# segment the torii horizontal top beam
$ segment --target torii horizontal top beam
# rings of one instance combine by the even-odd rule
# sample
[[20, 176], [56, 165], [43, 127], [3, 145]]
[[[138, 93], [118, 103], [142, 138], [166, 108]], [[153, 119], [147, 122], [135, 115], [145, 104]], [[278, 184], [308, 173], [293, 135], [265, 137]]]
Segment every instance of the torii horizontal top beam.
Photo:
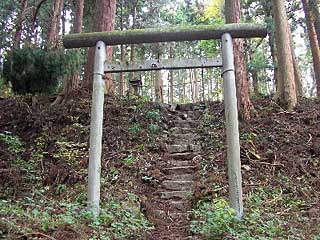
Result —
[[267, 29], [265, 25], [252, 24], [246, 23], [235, 23], [237, 24], [214, 25], [183, 26], [167, 27], [143, 29], [128, 30], [124, 31], [100, 32], [73, 34], [66, 35], [63, 39], [64, 48], [71, 48], [94, 47], [98, 41], [102, 41], [109, 45], [132, 44], [149, 43], [162, 42], [203, 40], [220, 39], [224, 33], [230, 33], [233, 38], [244, 38], [265, 37], [267, 34]]

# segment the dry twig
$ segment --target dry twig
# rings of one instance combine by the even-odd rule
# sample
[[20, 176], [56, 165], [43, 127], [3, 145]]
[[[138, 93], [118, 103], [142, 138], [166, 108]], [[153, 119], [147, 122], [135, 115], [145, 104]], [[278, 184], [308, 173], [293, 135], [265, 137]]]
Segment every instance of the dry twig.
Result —
[[38, 232], [34, 232], [32, 233], [28, 233], [23, 235], [17, 238], [20, 239], [27, 237], [28, 239], [28, 236], [37, 236], [46, 238], [52, 240], [57, 240], [57, 239], [42, 233]]

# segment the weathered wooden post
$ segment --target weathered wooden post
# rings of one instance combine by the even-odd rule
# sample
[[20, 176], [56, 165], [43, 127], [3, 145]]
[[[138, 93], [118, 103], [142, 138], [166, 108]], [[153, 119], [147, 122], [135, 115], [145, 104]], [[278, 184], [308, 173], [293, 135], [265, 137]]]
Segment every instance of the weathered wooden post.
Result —
[[222, 57], [223, 61], [224, 95], [225, 110], [226, 126], [227, 148], [228, 175], [229, 187], [229, 197], [230, 205], [236, 212], [238, 218], [242, 218], [243, 214], [242, 186], [241, 166], [240, 155], [239, 129], [238, 118], [237, 102], [236, 93], [235, 76], [234, 59], [232, 38], [229, 33], [222, 34]]
[[105, 83], [103, 79], [104, 69], [104, 63], [106, 59], [106, 47], [104, 42], [100, 41], [96, 45], [95, 53], [94, 72], [93, 86], [92, 107], [91, 112], [90, 135], [89, 165], [88, 172], [88, 208], [93, 214], [95, 219], [99, 215], [100, 207], [100, 184], [101, 164], [102, 142], [103, 117], [104, 95], [105, 87]]

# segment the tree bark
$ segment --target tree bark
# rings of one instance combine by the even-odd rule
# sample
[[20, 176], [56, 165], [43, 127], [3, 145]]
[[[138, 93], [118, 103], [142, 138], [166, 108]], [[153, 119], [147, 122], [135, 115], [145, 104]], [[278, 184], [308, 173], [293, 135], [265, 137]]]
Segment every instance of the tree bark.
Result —
[[[135, 74], [133, 73], [135, 72], [129, 72], [129, 91], [132, 95], [134, 92], [134, 90], [132, 85], [132, 81], [134, 81]], [[135, 53], [135, 47], [136, 46], [132, 45], [130, 47], [130, 62], [133, 63], [134, 63]]]
[[[132, 4], [131, 14], [132, 16], [132, 29], [135, 29], [136, 21], [136, 2], [135, 0]], [[132, 64], [134, 62], [135, 54], [135, 46], [132, 44], [130, 47], [130, 60]], [[135, 74], [133, 73], [135, 72], [130, 72], [129, 74], [130, 92], [133, 93], [133, 88], [132, 90], [131, 82], [134, 81]]]
[[[169, 75], [169, 101], [172, 105], [174, 102], [174, 75], [173, 70], [170, 70]], [[174, 45], [172, 42], [170, 45], [169, 56], [169, 57], [171, 60], [174, 56]]]
[[17, 19], [17, 22], [15, 28], [15, 32], [13, 42], [13, 49], [17, 48], [19, 45], [21, 40], [22, 26], [23, 23], [25, 19], [25, 15], [28, 3], [28, 1], [26, 0], [21, 0], [21, 11]]
[[292, 34], [290, 28], [289, 30], [290, 44], [291, 48], [292, 60], [294, 68], [294, 73], [296, 89], [296, 94], [298, 98], [299, 98], [303, 97], [303, 93], [302, 78], [301, 72], [297, 59], [294, 49], [294, 44]]
[[275, 36], [278, 55], [278, 62], [279, 74], [278, 87], [277, 92], [278, 100], [283, 107], [290, 111], [297, 105], [297, 99], [295, 82], [293, 61], [290, 40], [290, 30], [285, 7], [283, 0], [273, 0], [273, 6], [276, 34]]
[[[269, 38], [269, 46], [273, 63], [274, 77], [274, 88], [277, 89], [278, 81], [279, 78], [278, 63], [277, 53], [275, 43], [275, 34], [274, 30], [268, 32]], [[266, 18], [270, 20], [272, 20], [272, 26], [274, 26], [273, 13], [272, 8], [272, 4], [270, 4], [266, 1], [263, 1], [264, 9]]]
[[62, 24], [62, 36], [65, 36], [66, 32], [66, 14], [67, 14], [65, 6], [63, 6], [61, 18]]
[[[113, 31], [115, 26], [116, 0], [96, 0], [96, 15], [95, 15], [93, 31], [96, 32]], [[90, 48], [88, 52], [87, 62], [85, 70], [85, 74], [84, 87], [92, 90], [93, 76], [93, 68], [95, 52], [95, 48]], [[105, 82], [106, 84], [106, 94], [114, 94], [114, 87], [111, 74], [107, 74]], [[110, 44], [107, 48], [107, 62], [111, 62], [112, 58], [112, 54], [113, 50]], [[93, 47], [97, 41], [95, 41]]]
[[202, 95], [202, 101], [205, 102], [205, 88], [204, 73], [204, 69], [201, 69], [201, 81]]
[[[124, 74], [122, 71], [120, 74], [119, 92], [119, 95], [122, 96], [124, 96], [125, 88], [125, 83]], [[121, 4], [120, 23], [120, 30], [123, 31], [124, 29], [123, 9], [124, 5], [124, 0], [121, 0]], [[124, 62], [125, 58], [125, 47], [123, 44], [120, 46], [121, 56], [121, 62]]]
[[[242, 39], [234, 39], [234, 55], [236, 80], [237, 92], [237, 100], [239, 115], [242, 119], [247, 120], [251, 119], [251, 112], [254, 108], [250, 100], [249, 91], [249, 83], [247, 78], [247, 74], [246, 65], [244, 54], [244, 43]], [[226, 23], [240, 23], [241, 13], [241, 5], [240, 0], [225, 0], [226, 18]]]
[[206, 72], [207, 86], [208, 86], [207, 91], [207, 96], [208, 94], [207, 100], [210, 101], [211, 99], [210, 100], [211, 89], [210, 84], [211, 86], [210, 82], [211, 80], [209, 74], [209, 68]]
[[[160, 71], [156, 71], [155, 84], [155, 101], [158, 102], [163, 103], [164, 99], [163, 98], [163, 87], [162, 72]], [[158, 61], [161, 57], [161, 50], [160, 43], [156, 43], [154, 44], [156, 59], [158, 59]]]
[[195, 97], [194, 90], [194, 80], [193, 71], [191, 70], [187, 71], [189, 72], [190, 84], [190, 96], [193, 103], [195, 102], [194, 95]]
[[312, 13], [309, 10], [309, 1], [307, 0], [302, 0], [303, 7], [305, 15], [307, 26], [312, 55], [313, 59], [313, 63], [315, 74], [316, 81], [317, 85], [317, 96], [320, 97], [320, 52], [319, 43], [317, 39], [317, 35], [316, 33], [314, 21], [312, 17]]
[[35, 9], [33, 13], [32, 22], [32, 33], [34, 33], [36, 26], [36, 22], [40, 8], [41, 8], [42, 4], [43, 4], [48, 0], [40, 0], [36, 5]]
[[316, 30], [317, 38], [320, 46], [320, 14], [319, 10], [320, 6], [320, 1], [318, 0], [310, 0], [310, 5], [311, 14], [314, 20], [315, 30]]
[[[186, 82], [184, 76], [182, 76], [182, 83], [183, 87], [182, 100], [183, 103], [186, 103]], [[180, 71], [179, 72], [180, 74]]]
[[61, 14], [63, 7], [63, 0], [55, 0], [57, 1], [53, 1], [52, 4], [50, 15], [51, 20], [49, 24], [47, 36], [47, 47], [50, 48], [56, 48], [58, 47], [59, 39], [59, 29]]
[[[62, 91], [58, 96], [54, 102], [51, 104], [54, 105], [63, 104], [68, 101], [69, 93], [73, 90], [79, 87], [80, 81], [80, 71], [76, 71], [70, 78], [65, 77], [64, 80], [64, 86]], [[83, 16], [84, 0], [77, 0], [76, 3], [75, 10], [75, 14], [73, 28], [74, 33], [81, 33], [82, 31], [83, 20]]]
[[294, 53], [293, 45], [292, 47], [292, 57], [294, 69], [295, 82], [296, 88], [296, 94], [298, 98], [299, 98], [303, 97], [304, 93], [303, 92], [302, 77], [300, 69], [295, 52]]
[[[120, 96], [124, 96], [126, 86], [124, 74], [123, 71], [122, 73], [121, 71], [119, 79], [120, 78], [119, 82], [120, 80], [119, 87], [119, 92]], [[122, 62], [126, 61], [125, 60], [125, 46], [123, 45], [122, 44], [120, 48], [121, 54], [121, 56], [120, 57]]]
[[314, 67], [311, 67], [311, 71], [312, 83], [309, 93], [310, 97], [313, 97], [314, 96], [314, 92], [316, 88], [316, 83], [315, 74], [313, 68]]
[[198, 74], [197, 69], [194, 69], [193, 72], [193, 76], [194, 92], [194, 102], [199, 102], [199, 85]]

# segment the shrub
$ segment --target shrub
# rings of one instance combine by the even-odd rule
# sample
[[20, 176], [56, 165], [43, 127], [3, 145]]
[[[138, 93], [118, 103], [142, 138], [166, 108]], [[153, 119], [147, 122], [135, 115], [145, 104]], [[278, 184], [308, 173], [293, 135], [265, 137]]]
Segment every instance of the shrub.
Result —
[[49, 50], [47, 51], [36, 48], [25, 47], [23, 48], [13, 50], [10, 55], [6, 58], [3, 71], [5, 80], [11, 83], [13, 91], [18, 94], [25, 94], [52, 93], [58, 89], [59, 81], [65, 74], [72, 74], [75, 70], [79, 68], [80, 62], [79, 54], [74, 51], [65, 51], [62, 49]]

